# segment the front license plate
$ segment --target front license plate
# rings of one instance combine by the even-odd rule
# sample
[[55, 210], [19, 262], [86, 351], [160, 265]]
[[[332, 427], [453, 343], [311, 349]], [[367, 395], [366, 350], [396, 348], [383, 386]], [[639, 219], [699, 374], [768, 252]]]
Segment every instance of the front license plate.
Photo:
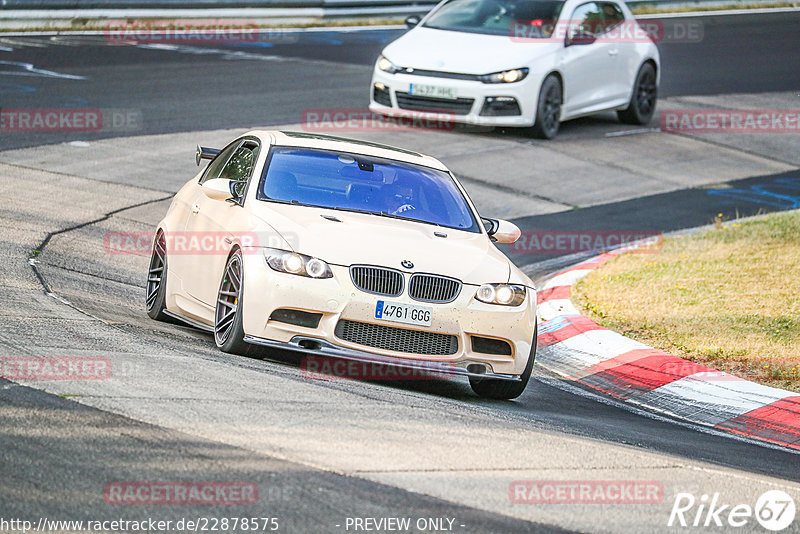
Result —
[[393, 322], [422, 326], [430, 326], [432, 319], [432, 308], [380, 300], [376, 303], [375, 318]]
[[419, 84], [410, 84], [409, 89], [409, 95], [449, 99], [458, 99], [456, 88]]

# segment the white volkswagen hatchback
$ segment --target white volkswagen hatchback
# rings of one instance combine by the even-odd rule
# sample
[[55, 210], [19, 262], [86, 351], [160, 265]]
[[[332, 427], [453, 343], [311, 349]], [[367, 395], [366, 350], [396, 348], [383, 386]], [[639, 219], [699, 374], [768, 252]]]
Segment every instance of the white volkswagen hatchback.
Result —
[[406, 21], [411, 30], [387, 46], [375, 64], [371, 87], [370, 109], [376, 113], [398, 116], [419, 112], [445, 113], [455, 122], [480, 125], [530, 127], [536, 137], [550, 139], [558, 133], [559, 122], [607, 110], [616, 110], [621, 121], [632, 124], [647, 124], [654, 114], [660, 75], [658, 51], [654, 43], [660, 36], [661, 26], [653, 21], [640, 26], [624, 2], [617, 0], [444, 0], [422, 19], [410, 16]]

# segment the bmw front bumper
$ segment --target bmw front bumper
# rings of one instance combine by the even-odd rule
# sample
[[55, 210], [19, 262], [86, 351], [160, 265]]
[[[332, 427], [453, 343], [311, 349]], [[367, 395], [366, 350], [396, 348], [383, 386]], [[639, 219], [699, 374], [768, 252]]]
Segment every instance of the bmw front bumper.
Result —
[[[362, 291], [354, 285], [347, 267], [332, 265], [333, 279], [313, 279], [272, 271], [265, 263], [260, 254], [244, 255], [245, 269], [243, 304], [243, 326], [247, 342], [277, 348], [287, 348], [320, 355], [423, 369], [455, 375], [496, 377], [514, 380], [523, 373], [532, 349], [532, 339], [536, 323], [536, 293], [529, 288], [525, 302], [514, 308], [483, 303], [475, 299], [476, 286], [464, 284], [459, 295], [452, 302], [437, 304], [413, 300], [406, 294], [396, 297], [384, 297]], [[455, 338], [453, 350], [442, 353], [405, 352], [377, 344], [372, 345], [342, 336], [339, 327], [342, 321], [379, 329], [395, 329], [399, 332]], [[432, 308], [432, 321], [429, 327], [400, 324], [375, 318], [376, 305], [379, 300]], [[508, 354], [476, 351], [476, 338], [503, 341], [509, 345]], [[310, 324], [276, 319], [275, 311], [297, 311], [318, 318]]]

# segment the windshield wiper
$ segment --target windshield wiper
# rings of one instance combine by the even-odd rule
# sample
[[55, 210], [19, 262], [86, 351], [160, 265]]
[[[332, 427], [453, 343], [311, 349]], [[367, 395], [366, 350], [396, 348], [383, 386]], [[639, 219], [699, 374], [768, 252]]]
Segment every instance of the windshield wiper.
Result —
[[404, 220], [421, 223], [434, 225], [437, 226], [442, 227], [441, 224], [430, 221], [422, 220], [389, 213], [385, 211], [379, 212], [381, 213], [373, 212], [373, 214], [388, 218]]
[[337, 206], [335, 207], [330, 207], [325, 209], [330, 209], [338, 211], [352, 212], [366, 214], [374, 214], [376, 213], [368, 210], [353, 208], [346, 208]]
[[295, 200], [291, 200], [289, 203], [292, 205], [294, 205], [306, 207], [313, 207], [320, 208], [321, 206], [305, 203]]
[[341, 211], [358, 213], [389, 218], [409, 221], [432, 225], [440, 227], [446, 227], [438, 223], [394, 214], [385, 211], [381, 211], [379, 212], [354, 208], [348, 208], [336, 206], [332, 207], [303, 203], [296, 200], [287, 201], [273, 200], [271, 201], [306, 207], [313, 207], [321, 209], [329, 209], [337, 211]]

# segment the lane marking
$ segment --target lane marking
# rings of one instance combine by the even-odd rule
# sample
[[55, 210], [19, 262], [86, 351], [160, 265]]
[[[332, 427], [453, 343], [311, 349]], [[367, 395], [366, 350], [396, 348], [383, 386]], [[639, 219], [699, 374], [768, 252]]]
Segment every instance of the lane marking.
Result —
[[656, 132], [661, 132], [661, 128], [656, 127], [654, 128], [646, 128], [629, 130], [610, 132], [605, 133], [603, 137], [616, 137], [632, 135], [647, 133]]
[[87, 77], [68, 74], [38, 68], [30, 63], [10, 61], [0, 61], [0, 75], [35, 76], [50, 78], [55, 78], [77, 80], [85, 80]]

